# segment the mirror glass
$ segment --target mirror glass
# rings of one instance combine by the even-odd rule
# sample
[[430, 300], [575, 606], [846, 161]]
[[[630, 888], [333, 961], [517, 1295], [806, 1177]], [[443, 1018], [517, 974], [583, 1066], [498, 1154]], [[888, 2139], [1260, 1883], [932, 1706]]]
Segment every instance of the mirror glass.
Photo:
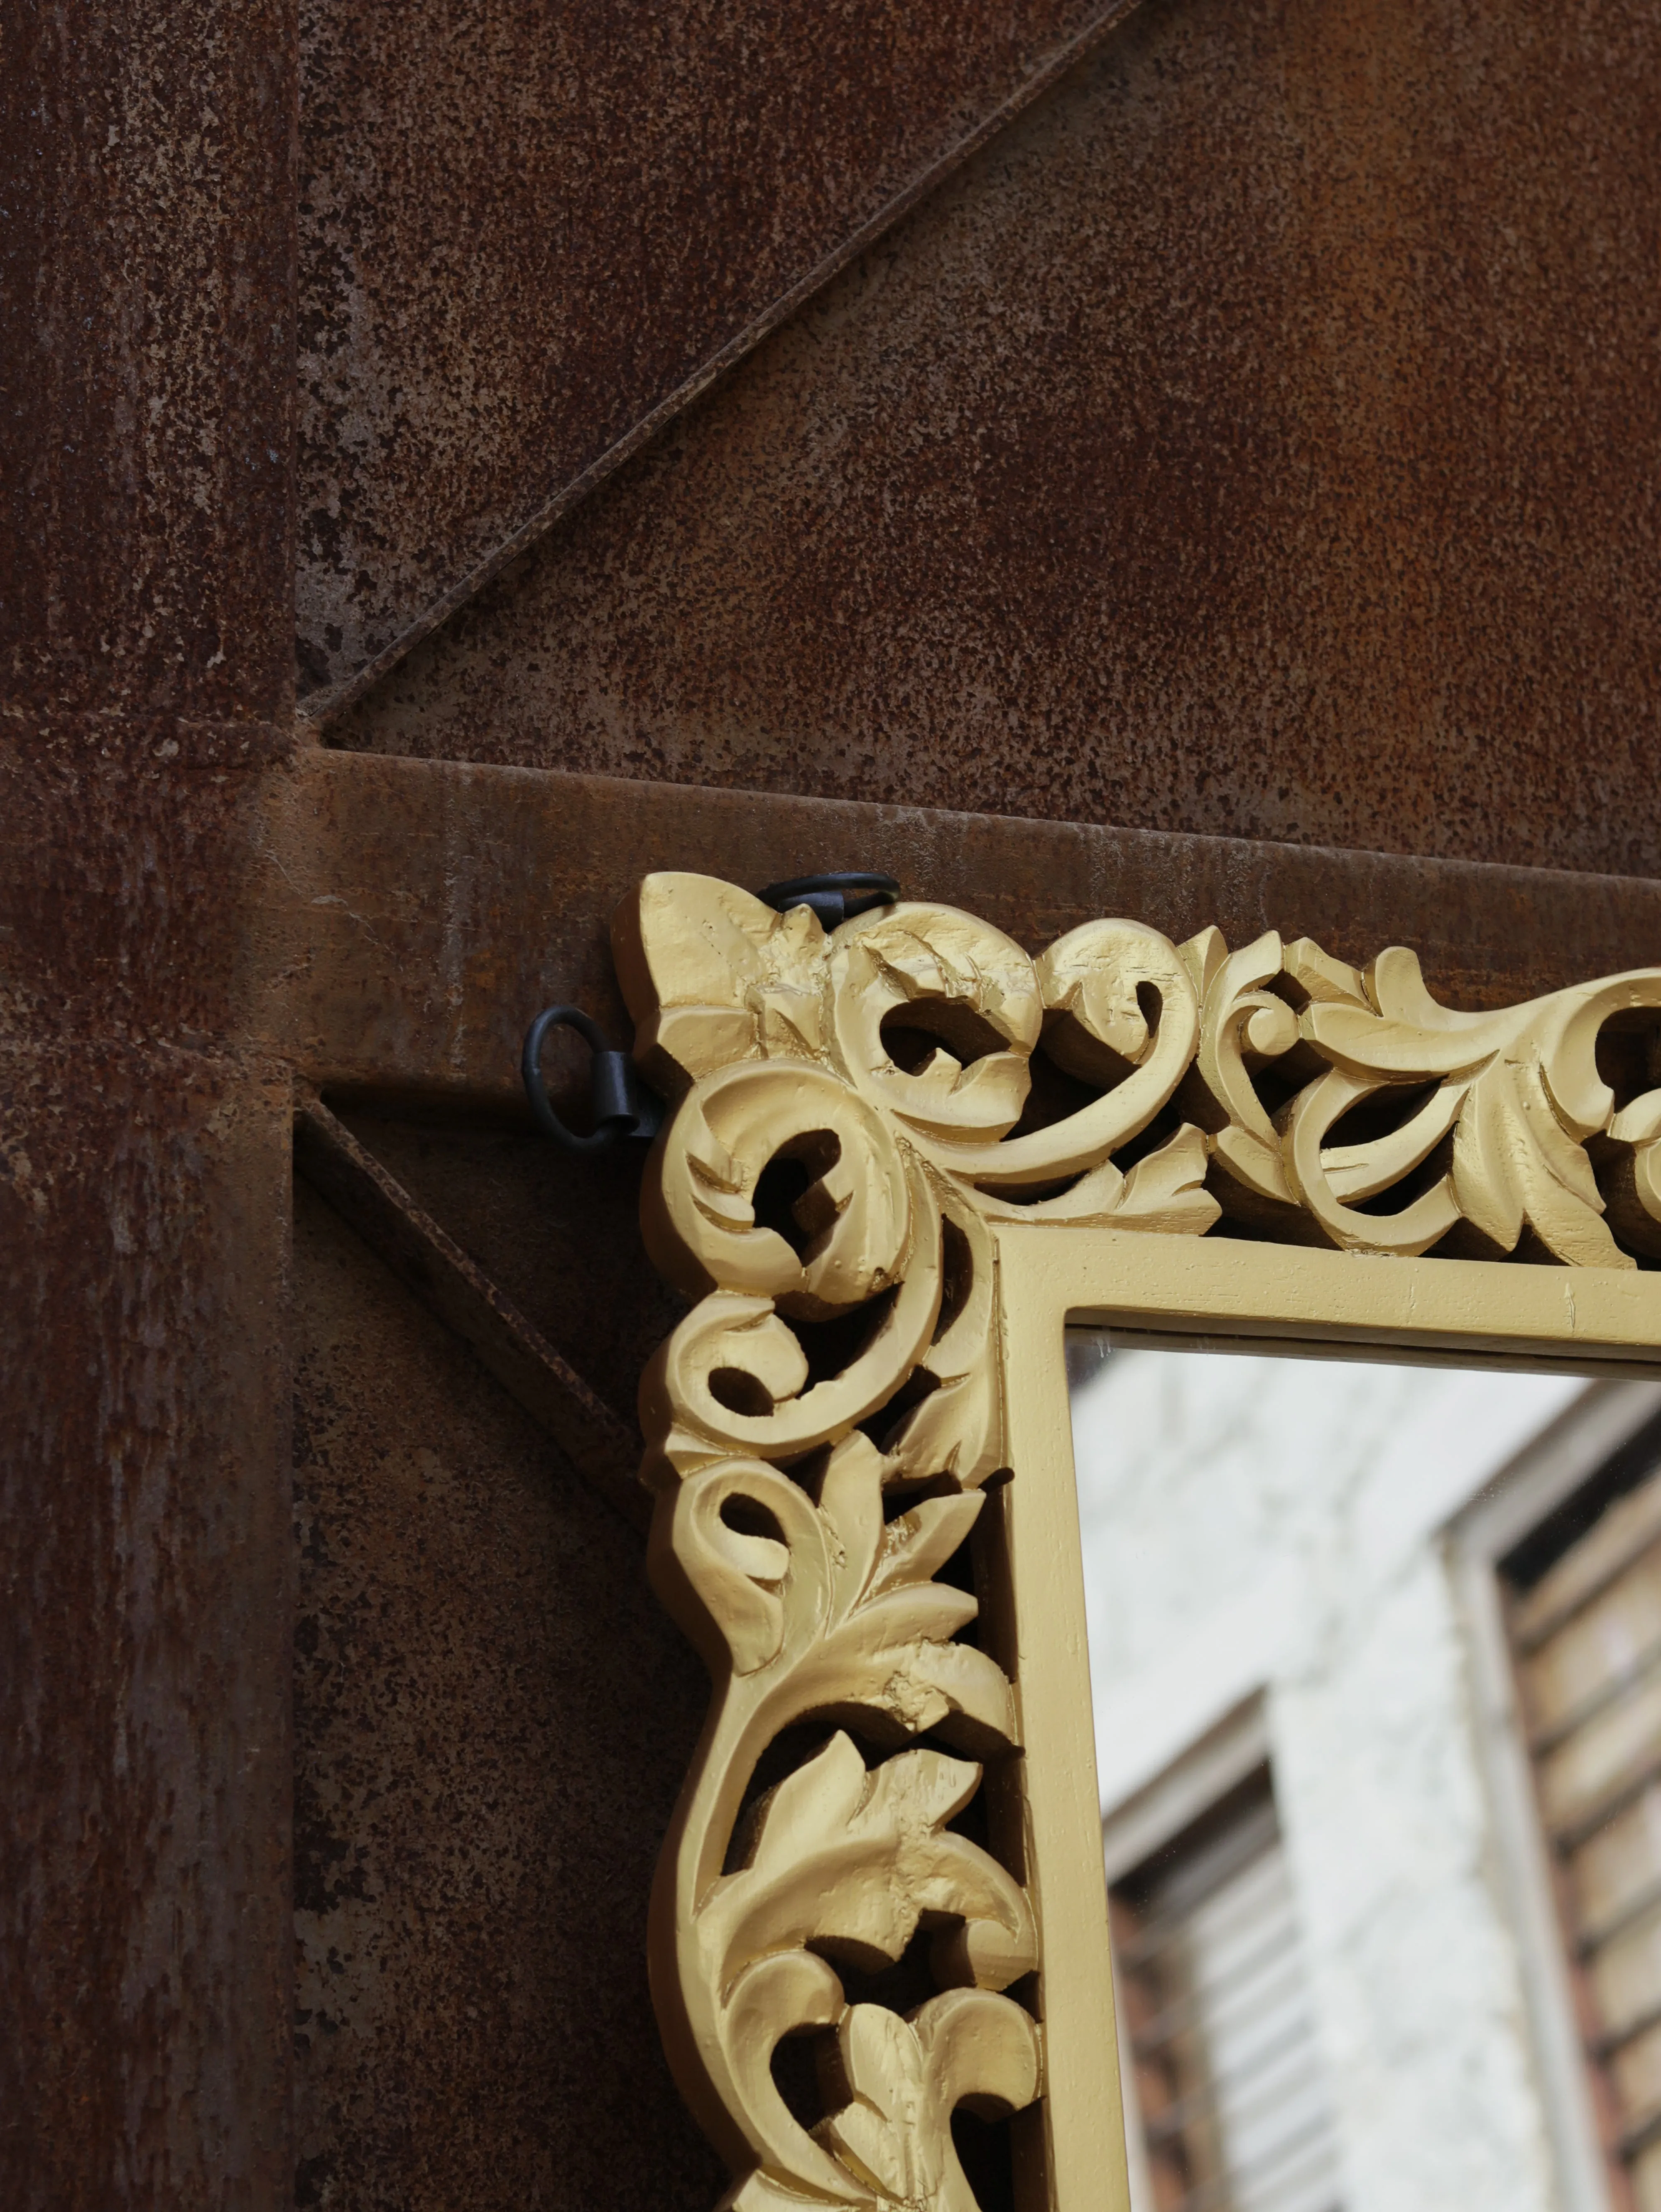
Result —
[[1097, 1331], [1068, 1332], [1104, 1842], [1112, 1917], [1135, 2212], [1661, 2212], [1661, 1383], [1219, 1349], [1151, 1349]]

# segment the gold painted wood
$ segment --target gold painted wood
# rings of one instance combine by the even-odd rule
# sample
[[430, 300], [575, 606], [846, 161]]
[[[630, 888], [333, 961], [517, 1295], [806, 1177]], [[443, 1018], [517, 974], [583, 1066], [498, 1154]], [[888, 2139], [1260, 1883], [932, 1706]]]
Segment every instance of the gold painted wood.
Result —
[[[1502, 1349], [1509, 1358], [1605, 1357], [1653, 1365], [1661, 1298], [1634, 1255], [1661, 1255], [1661, 1103], [1638, 1026], [1661, 1005], [1661, 970], [1639, 970], [1499, 1012], [1462, 1014], [1430, 999], [1412, 953], [1388, 951], [1364, 973], [1270, 933], [1232, 954], [1214, 929], [1180, 946], [1132, 921], [1088, 922], [1034, 959], [995, 928], [944, 905], [904, 903], [824, 932], [806, 908], [782, 915], [712, 878], [656, 874], [617, 917], [613, 945], [644, 1073], [675, 1105], [646, 1176], [642, 1221], [654, 1261], [694, 1303], [642, 1383], [654, 1583], [709, 1666], [716, 1694], [660, 1867], [650, 1927], [654, 1994], [676, 2079], [733, 2170], [733, 2212], [824, 2205], [974, 2212], [950, 2132], [953, 2107], [1017, 2114], [1016, 2181], [1023, 2208], [1115, 2212], [1125, 2192], [1062, 1327], [1071, 1311], [1143, 1327]], [[934, 1993], [901, 2012], [847, 1995], [846, 1978], [914, 1954], [926, 1935]], [[825, 2116], [809, 2131], [775, 2085], [776, 2046], [817, 2034]], [[939, 1577], [976, 1527], [976, 1594]], [[1597, 1060], [1605, 1027], [1621, 1042], [1620, 1098]], [[985, 1844], [950, 1825], [981, 1794]]]

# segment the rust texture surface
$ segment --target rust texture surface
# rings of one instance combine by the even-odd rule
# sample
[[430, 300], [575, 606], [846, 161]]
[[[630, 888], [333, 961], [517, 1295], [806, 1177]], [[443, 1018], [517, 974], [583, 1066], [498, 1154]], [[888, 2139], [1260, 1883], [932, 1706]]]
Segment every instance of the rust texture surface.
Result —
[[712, 9], [696, 0], [302, 0], [305, 53], [300, 659], [307, 690], [348, 679], [440, 598], [1031, 77], [1054, 48], [1104, 12], [1102, 0], [967, 0], [950, 9], [891, 0], [837, 0], [810, 9], [749, 0]]
[[[579, 1000], [624, 1039], [629, 1034], [610, 966], [611, 913], [641, 874], [653, 868], [703, 869], [752, 886], [825, 867], [872, 867], [894, 873], [910, 892], [967, 906], [1035, 949], [1096, 915], [1135, 915], [1180, 938], [1213, 921], [1238, 945], [1268, 928], [1315, 935], [1337, 957], [1364, 961], [1389, 942], [1419, 947], [1428, 981], [1454, 1004], [1497, 1004], [1654, 960], [1661, 943], [1661, 883], [818, 800], [321, 752], [269, 780], [246, 939], [249, 1018], [261, 1045], [320, 1084], [435, 1097], [475, 1107], [518, 1101], [518, 1045], [530, 1016], [553, 1000]], [[567, 1164], [562, 1179], [550, 1167], [547, 1204], [563, 1215], [581, 1206], [594, 1179]], [[611, 1321], [597, 1314], [592, 1353], [599, 1360]]]
[[[6, 700], [0, 732], [39, 744], [41, 711], [96, 713], [106, 725], [81, 740], [94, 750], [179, 743], [161, 716], [242, 722], [277, 714], [289, 696], [294, 226], [292, 193], [295, 76], [289, 8], [283, 0], [127, 0], [119, 7], [21, 1], [9, 9], [0, 97], [0, 404], [7, 429], [0, 464], [0, 660]], [[123, 713], [139, 719], [131, 730], [107, 726]]]
[[[882, 867], [1037, 945], [1092, 914], [1315, 934], [1346, 957], [1412, 942], [1445, 995], [1478, 1005], [1657, 958], [1654, 623], [1660, 84], [1655, 0], [1389, 9], [1379, 0], [1153, 0], [468, 604], [338, 723], [339, 751], [295, 741], [295, 546], [305, 680], [323, 697], [604, 465], [1103, 10], [1093, 0], [617, 4], [545, 0], [18, 0], [0, 76], [0, 1304], [9, 1330], [0, 1413], [0, 2200], [15, 2212], [286, 2212], [286, 2207], [707, 2207], [720, 2184], [661, 2072], [641, 1960], [648, 1873], [703, 1705], [697, 1667], [644, 1594], [637, 1536], [584, 1489], [526, 1414], [313, 1194], [300, 1195], [298, 1305], [291, 1285], [290, 1071], [324, 1086], [354, 1133], [620, 1418], [673, 1310], [640, 1260], [631, 1160], [571, 1163], [515, 1121], [517, 1042], [538, 1006], [578, 999], [623, 1034], [605, 940], [611, 909], [648, 867], [705, 867], [751, 884], [827, 866]], [[299, 1551], [291, 1528], [290, 1351], [299, 1346]]]
[[[622, 1407], [609, 1404], [504, 1290], [500, 1267], [484, 1267], [454, 1240], [380, 1157], [314, 1097], [307, 1097], [295, 1115], [295, 1168], [423, 1308], [474, 1351], [480, 1363], [554, 1443], [593, 1491], [642, 1534], [649, 1528], [652, 1502], [637, 1477], [642, 1446], [637, 1426]], [[624, 1234], [602, 1237], [593, 1248], [549, 1232], [546, 1224], [587, 1210], [546, 1204], [537, 1205], [532, 1193], [545, 1143], [535, 1158], [521, 1137], [519, 1161], [489, 1161], [484, 1186], [520, 1226], [529, 1218], [539, 1225], [534, 1249], [554, 1263], [557, 1279], [572, 1295], [555, 1304], [593, 1310], [588, 1289], [593, 1250], [615, 1253], [613, 1273], [629, 1279], [644, 1257], [624, 1216]], [[641, 1328], [640, 1300], [626, 1295], [624, 1339]], [[623, 1188], [631, 1195], [635, 1176], [625, 1173]]]
[[[0, 1036], [23, 1044], [52, 1034], [200, 1048], [234, 1041], [242, 1018], [238, 995], [244, 986], [242, 900], [249, 890], [248, 852], [262, 814], [258, 775], [227, 770], [191, 771], [141, 758], [155, 732], [135, 729], [135, 717], [115, 716], [56, 726], [62, 746], [0, 748]], [[105, 748], [140, 750], [139, 763], [99, 758]]]
[[626, 1425], [632, 1447], [630, 1478], [640, 1456], [634, 1401], [642, 1370], [685, 1310], [648, 1263], [637, 1220], [642, 1149], [628, 1145], [588, 1158], [565, 1154], [534, 1132], [508, 1125], [464, 1127], [347, 1111], [348, 1126], [420, 1206], [430, 1212], [530, 1321], [559, 1347], [586, 1381]]
[[144, 1056], [111, 1043], [0, 1054], [0, 1298], [8, 1338], [0, 1381], [0, 2198], [10, 2212], [105, 2212], [105, 2208], [279, 2212], [289, 2176], [284, 2130], [291, 1956], [288, 1912], [289, 1571], [286, 1279], [290, 1094], [287, 1079], [172, 1050]]
[[655, 1852], [703, 1714], [699, 1672], [646, 1589], [639, 1537], [587, 1492], [523, 1413], [302, 1185], [295, 1251], [301, 1315], [295, 1474], [301, 1576], [297, 1680], [296, 1925], [300, 1966], [296, 2080], [296, 2204], [391, 2212], [432, 2204], [487, 2212], [601, 2205], [623, 2212], [705, 2212], [721, 2193], [721, 2170], [676, 2098], [657, 2045], [644, 1965], [645, 1909]]
[[1101, 51], [370, 696], [338, 734], [361, 747], [1046, 817], [1640, 874], [1661, 860], [1654, 610], [1661, 423], [1654, 279], [1661, 216], [1661, 64], [1654, 0], [1396, 7], [1372, 0], [1149, 0]]
[[292, 692], [290, 523], [295, 52], [282, 0], [128, 0], [122, 7], [22, 3], [8, 10], [0, 101], [0, 2203], [24, 2212], [281, 2212], [293, 2189], [287, 2132], [292, 1969], [289, 1869], [290, 1548], [287, 1284], [290, 1102], [288, 1073], [251, 1056], [235, 994], [252, 784], [283, 745]]

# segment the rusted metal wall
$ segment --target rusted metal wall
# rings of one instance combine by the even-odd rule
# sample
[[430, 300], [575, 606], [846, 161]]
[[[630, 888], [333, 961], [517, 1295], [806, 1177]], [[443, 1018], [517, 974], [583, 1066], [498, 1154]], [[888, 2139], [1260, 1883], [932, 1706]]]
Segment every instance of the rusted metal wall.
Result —
[[[10, 1348], [0, 1388], [1, 2202], [37, 2212], [317, 2205], [708, 2204], [713, 2169], [664, 2084], [639, 1967], [647, 1873], [701, 1701], [701, 1672], [643, 1599], [637, 1540], [344, 1226], [302, 1190], [290, 1285], [290, 1080], [324, 1085], [362, 1139], [625, 1419], [640, 1360], [672, 1313], [640, 1261], [628, 1161], [578, 1171], [514, 1121], [515, 1040], [535, 1006], [574, 994], [616, 1022], [605, 920], [644, 868], [704, 866], [754, 884], [826, 863], [882, 866], [1037, 943], [1095, 912], [1314, 933], [1349, 957], [1405, 939], [1442, 990], [1476, 1005], [1656, 957], [1656, 884], [1465, 866], [1473, 854], [1592, 869], [1652, 867], [1652, 279], [1658, 94], [1653, 8], [1388, 10], [1369, 0], [1154, 0], [400, 667], [314, 747], [294, 721], [295, 408], [306, 405], [300, 640], [315, 706], [563, 501], [902, 191], [1106, 14], [1086, 5], [576, 9], [307, 0], [304, 189], [298, 181], [301, 24], [279, 0], [25, 5], [8, 29], [0, 258], [6, 537], [0, 552], [0, 1274]], [[298, 1350], [298, 1541], [291, 1547], [289, 1358]]]
[[289, 1075], [250, 1052], [228, 996], [246, 864], [246, 789], [285, 738], [291, 704], [290, 530], [295, 69], [293, 26], [278, 0], [33, 5], [8, 10], [0, 86], [0, 2198], [10, 2212], [214, 2206], [275, 2212], [291, 2191], [287, 2129], [290, 1986], [287, 1310]]
[[370, 749], [1518, 863], [1648, 873], [1661, 850], [1653, 616], [1661, 432], [1652, 288], [1661, 227], [1661, 80], [1654, 0], [1617, 0], [1591, 15], [1546, 0], [1396, 7], [1375, 0], [1148, 0], [1076, 77], [986, 150], [689, 417], [385, 683], [336, 733]]
[[1127, 0], [963, 0], [950, 8], [890, 0], [830, 0], [810, 9], [759, 0], [305, 0], [301, 632], [302, 688], [326, 691], [353, 678], [519, 530], [561, 499], [661, 404], [782, 305], [826, 258], [1042, 71], [1051, 54]]
[[291, 1956], [288, 1894], [289, 1565], [286, 1284], [290, 1109], [288, 1079], [174, 1050], [143, 1053], [107, 1039], [0, 1051], [0, 1266], [6, 1345], [0, 1367], [0, 2199], [21, 2212], [90, 2212], [107, 2206], [278, 2208], [287, 2196], [286, 2101]]
[[[479, 2212], [604, 2206], [622, 2212], [708, 2212], [723, 2186], [718, 2164], [679, 2104], [655, 2041], [645, 1972], [644, 1912], [654, 1856], [703, 1717], [699, 1672], [646, 1587], [639, 1534], [593, 1496], [456, 1340], [423, 1314], [337, 1218], [302, 1188], [297, 1216], [298, 1403], [295, 1474], [300, 1574], [297, 1692], [295, 2204], [390, 2212], [430, 2205]], [[479, 1162], [466, 1137], [385, 1125], [367, 1131], [406, 1177], [423, 1177], [472, 1224], [444, 1154], [459, 1146], [461, 1175], [521, 1202], [518, 1239], [532, 1276], [548, 1229], [521, 1201], [548, 1182], [542, 1160]], [[579, 1304], [580, 1278], [557, 1306]]]
[[[964, 903], [1036, 950], [1087, 918], [1135, 914], [1180, 939], [1214, 921], [1237, 945], [1268, 929], [1317, 935], [1335, 956], [1364, 962], [1388, 942], [1415, 945], [1432, 987], [1456, 1005], [1497, 1005], [1653, 960], [1661, 944], [1661, 883], [806, 799], [515, 770], [319, 753], [268, 787], [247, 939], [246, 1018], [262, 1049], [290, 1059], [309, 1079], [362, 1096], [427, 1099], [447, 1112], [499, 1115], [518, 1101], [517, 1052], [527, 1011], [570, 995], [625, 1033], [607, 937], [611, 912], [641, 874], [655, 868], [711, 869], [754, 886], [827, 866], [867, 866], [893, 872], [911, 893]], [[556, 1210], [567, 1215], [593, 1180], [588, 1170], [565, 1181]]]
[[[125, 757], [173, 764], [252, 744], [291, 706], [291, 533], [296, 76], [291, 9], [280, 0], [125, 0], [120, 7], [23, 0], [7, 12], [5, 66], [0, 72], [5, 217], [0, 241], [0, 392], [5, 425], [0, 539], [0, 647], [8, 737], [71, 763]], [[94, 730], [43, 730], [42, 717], [99, 716]], [[169, 715], [210, 726], [182, 734], [163, 726]]]

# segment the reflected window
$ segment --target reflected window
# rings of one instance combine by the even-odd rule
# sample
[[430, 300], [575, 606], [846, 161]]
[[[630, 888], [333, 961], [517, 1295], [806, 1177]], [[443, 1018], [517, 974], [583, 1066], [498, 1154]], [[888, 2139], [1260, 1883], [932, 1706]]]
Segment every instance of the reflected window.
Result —
[[[1137, 2212], [1326, 2212], [1365, 2200], [1435, 2212], [1612, 2212], [1621, 2202], [1598, 2151], [1500, 1604], [1503, 1570], [1518, 1589], [1517, 1620], [1568, 1553], [1563, 1541], [1524, 1577], [1515, 1556], [1661, 1407], [1656, 1383], [1328, 1356], [1074, 1331], [1068, 1348], [1098, 1769], [1123, 2002]], [[1581, 1671], [1533, 1733], [1581, 1716], [1592, 1745], [1614, 1740], [1584, 1699], [1632, 1695], [1629, 1745], [1661, 1748], [1661, 1659], [1628, 1623], [1627, 1655], [1605, 1679]], [[1631, 2172], [1652, 2112], [1635, 2091], [1620, 2121]], [[1636, 2051], [1661, 2053], [1661, 2010], [1639, 2033], [1636, 2010], [1618, 2016]], [[1618, 1786], [1635, 1810], [1645, 1787], [1634, 1764]], [[1622, 1909], [1644, 1895], [1634, 1870]]]
[[1637, 1486], [1610, 1498], [1607, 1484], [1595, 1485], [1551, 1520], [1506, 1562], [1507, 1613], [1543, 1823], [1551, 1850], [1615, 2189], [1641, 2212], [1661, 2212], [1661, 1474], [1649, 1471]]
[[1134, 2212], [1336, 2212], [1341, 2201], [1333, 2125], [1314, 2031], [1287, 1865], [1267, 1772], [1260, 1771], [1112, 1888], [1113, 1927], [1128, 2066], [1142, 2156], [1135, 2160]]

